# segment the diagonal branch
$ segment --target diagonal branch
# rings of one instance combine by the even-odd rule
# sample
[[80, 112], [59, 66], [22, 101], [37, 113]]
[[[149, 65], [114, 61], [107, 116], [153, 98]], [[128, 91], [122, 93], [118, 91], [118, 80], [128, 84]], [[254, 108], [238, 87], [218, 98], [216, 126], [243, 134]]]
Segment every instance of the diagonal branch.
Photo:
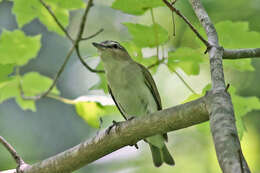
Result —
[[0, 143], [4, 144], [3, 145], [9, 152], [17, 164], [18, 165], [16, 169], [7, 171], [0, 172], [3, 173], [15, 173], [15, 172], [19, 173], [24, 171], [24, 169], [29, 168], [30, 168], [30, 165], [26, 164], [23, 160], [18, 154], [14, 148], [1, 136], [0, 137]]
[[12, 144], [9, 144], [1, 135], [0, 138], [0, 143], [4, 144], [3, 145], [9, 152], [17, 164], [20, 165], [24, 163], [23, 159], [19, 156], [15, 149], [10, 145]]
[[125, 146], [134, 144], [140, 140], [158, 133], [163, 133], [180, 129], [184, 128], [204, 122], [208, 120], [209, 114], [207, 109], [207, 105], [214, 94], [208, 93], [207, 95], [194, 101], [193, 101], [156, 112], [146, 116], [141, 116], [132, 120], [119, 123], [119, 126], [112, 128], [108, 135], [105, 131], [100, 133], [96, 136], [89, 140], [83, 142], [78, 145], [63, 152], [40, 162], [33, 164], [30, 168], [26, 169], [24, 173], [52, 173], [71, 172], [78, 169], [83, 166], [92, 162], [108, 154]]
[[103, 73], [106, 71], [102, 70], [94, 69], [92, 68], [86, 63], [81, 55], [79, 48], [79, 46], [76, 47], [76, 52], [79, 59], [84, 66], [90, 71], [96, 73]]
[[[222, 57], [224, 49], [219, 46], [217, 33], [214, 26], [209, 17], [207, 13], [199, 0], [189, 0], [199, 20], [207, 34], [210, 45], [213, 45], [209, 51], [210, 65], [212, 85], [212, 90], [216, 95], [212, 97], [209, 103], [210, 115], [210, 125], [212, 134], [219, 163], [223, 173], [249, 173], [250, 171], [242, 152], [236, 128], [235, 121], [234, 111], [230, 96], [225, 90], [226, 87], [224, 77], [222, 61]], [[241, 154], [240, 154], [236, 151], [241, 151]], [[240, 169], [243, 168], [243, 170]]]
[[[64, 62], [57, 73], [50, 87], [44, 92], [36, 96], [25, 96], [23, 91], [22, 88], [22, 82], [20, 82], [19, 86], [22, 98], [24, 99], [31, 100], [37, 100], [42, 98], [48, 95], [54, 87], [56, 84], [61, 74], [64, 70], [67, 63], [75, 49], [78, 51], [78, 45], [82, 38], [82, 37], [84, 30], [87, 17], [88, 14], [90, 9], [93, 5], [93, 0], [89, 0], [84, 12], [80, 25], [80, 27], [75, 41], [72, 40], [70, 36], [66, 30], [59, 21], [55, 15], [48, 6], [43, 0], [39, 0], [43, 5], [49, 12], [58, 25], [72, 42], [73, 44], [73, 45], [68, 53], [65, 58]], [[85, 61], [81, 58], [80, 57], [81, 62], [83, 62]], [[86, 63], [85, 64], [86, 66]]]
[[99, 34], [105, 30], [102, 28], [95, 33], [87, 37], [83, 38], [81, 38], [82, 41], [85, 40], [83, 41], [91, 39], [95, 37]]
[[172, 12], [174, 12], [184, 20], [185, 22], [191, 29], [196, 35], [205, 45], [207, 48], [208, 50], [211, 46], [207, 40], [205, 40], [195, 28], [187, 18], [177, 9], [169, 2], [167, 0], [163, 0], [163, 1]]
[[260, 48], [249, 48], [245, 49], [224, 49], [223, 55], [223, 59], [234, 59], [251, 58], [260, 58]]
[[64, 26], [63, 28], [63, 26], [59, 21], [57, 17], [56, 17], [54, 13], [51, 9], [43, 0], [39, 0], [40, 2], [50, 14], [53, 18], [62, 31], [64, 32], [68, 39], [69, 39], [73, 42], [74, 41], [70, 35], [65, 28]]

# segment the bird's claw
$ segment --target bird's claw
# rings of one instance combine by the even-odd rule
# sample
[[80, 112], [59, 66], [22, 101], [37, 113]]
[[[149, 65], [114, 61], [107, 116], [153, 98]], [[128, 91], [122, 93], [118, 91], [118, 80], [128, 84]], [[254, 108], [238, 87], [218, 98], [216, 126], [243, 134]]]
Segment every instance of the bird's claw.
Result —
[[138, 144], [137, 146], [137, 142], [136, 144], [132, 145], [129, 146], [133, 146], [137, 149], [139, 149]]
[[106, 134], [109, 134], [111, 130], [113, 127], [117, 127], [119, 124], [119, 122], [116, 122], [114, 119], [112, 122], [113, 124], [109, 126], [107, 130], [106, 129]]
[[133, 116], [132, 116], [126, 120], [130, 121], [134, 119], [136, 118]]

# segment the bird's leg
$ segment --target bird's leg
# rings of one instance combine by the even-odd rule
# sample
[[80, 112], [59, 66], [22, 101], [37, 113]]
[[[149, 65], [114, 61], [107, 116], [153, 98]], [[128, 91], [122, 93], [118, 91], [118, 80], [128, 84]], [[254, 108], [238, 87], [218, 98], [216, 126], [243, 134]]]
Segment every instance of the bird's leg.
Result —
[[109, 126], [107, 130], [106, 129], [106, 134], [109, 134], [112, 128], [115, 126], [115, 127], [118, 126], [119, 122], [116, 122], [114, 119], [112, 122], [113, 124]]

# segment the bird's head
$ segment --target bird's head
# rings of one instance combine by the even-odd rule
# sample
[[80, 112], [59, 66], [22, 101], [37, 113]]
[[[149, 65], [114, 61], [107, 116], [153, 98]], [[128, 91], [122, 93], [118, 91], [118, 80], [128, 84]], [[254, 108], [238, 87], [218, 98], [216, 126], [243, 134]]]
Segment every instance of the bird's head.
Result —
[[125, 48], [118, 43], [119, 42], [107, 40], [100, 43], [93, 42], [92, 44], [96, 47], [101, 54], [101, 58], [105, 60], [106, 58], [107, 60], [111, 58], [116, 59], [122, 60], [125, 59], [129, 59], [129, 57], [130, 57]]

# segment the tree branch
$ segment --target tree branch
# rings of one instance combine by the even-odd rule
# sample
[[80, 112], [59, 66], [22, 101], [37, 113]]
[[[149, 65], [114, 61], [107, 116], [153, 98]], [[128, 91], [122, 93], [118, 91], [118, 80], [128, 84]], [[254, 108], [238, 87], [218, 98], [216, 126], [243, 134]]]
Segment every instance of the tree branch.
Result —
[[95, 33], [87, 37], [83, 38], [81, 38], [82, 41], [85, 40], [83, 41], [91, 39], [95, 37], [99, 34], [105, 30], [102, 28]]
[[179, 17], [181, 17], [190, 28], [202, 42], [206, 45], [206, 46], [208, 50], [211, 46], [208, 41], [203, 38], [200, 34], [191, 23], [185, 16], [181, 14], [181, 12], [174, 7], [171, 3], [166, 0], [163, 0], [163, 1], [171, 11], [176, 13]]
[[[1, 136], [0, 137], [0, 143], [4, 144], [3, 145], [9, 152], [17, 164], [18, 165], [16, 169], [12, 170], [9, 170], [8, 173], [10, 171], [10, 173], [13, 172], [13, 173], [15, 172], [19, 172], [17, 173], [24, 171], [24, 169], [28, 168], [31, 166], [27, 164], [23, 161], [23, 160], [18, 154], [14, 148]], [[7, 171], [5, 171], [3, 172], [0, 173], [7, 173]]]
[[[239, 140], [235, 123], [235, 119], [233, 107], [230, 96], [225, 90], [226, 86], [225, 85], [223, 69], [222, 61], [222, 57], [224, 49], [219, 46], [217, 33], [214, 26], [209, 17], [207, 13], [199, 0], [189, 0], [199, 20], [207, 34], [209, 43], [212, 46], [209, 52], [211, 76], [213, 92], [217, 95], [211, 99], [209, 103], [210, 115], [210, 124], [211, 130], [219, 163], [223, 173], [249, 173], [250, 171], [241, 151], [242, 157], [237, 151], [241, 150], [240, 142]], [[241, 164], [241, 157], [243, 165], [239, 165]], [[241, 166], [244, 169], [241, 172]]]
[[[90, 9], [93, 5], [93, 0], [89, 0], [84, 12], [80, 25], [80, 27], [75, 41], [72, 39], [66, 30], [59, 21], [55, 15], [51, 10], [47, 4], [42, 0], [39, 0], [45, 8], [46, 8], [53, 18], [58, 25], [70, 40], [72, 41], [73, 45], [68, 53], [65, 58], [64, 62], [57, 73], [50, 87], [44, 92], [38, 95], [34, 96], [25, 96], [25, 95], [22, 88], [22, 84], [21, 80], [19, 86], [22, 98], [28, 100], [37, 100], [42, 98], [48, 95], [54, 87], [56, 84], [61, 74], [64, 70], [67, 63], [75, 49], [76, 49], [77, 53], [78, 53], [79, 50], [78, 45], [80, 41], [81, 41], [85, 26], [87, 16]], [[87, 66], [90, 68], [84, 61], [81, 57], [79, 57], [82, 63], [83, 61], [84, 63], [83, 65]]]
[[104, 156], [125, 146], [134, 144], [140, 140], [153, 135], [181, 129], [207, 121], [209, 117], [208, 108], [207, 104], [209, 103], [211, 98], [214, 94], [213, 95], [210, 91], [207, 95], [194, 101], [183, 104], [166, 109], [161, 111], [155, 112], [150, 115], [138, 117], [132, 120], [119, 123], [119, 126], [112, 128], [108, 135], [105, 131], [101, 132], [96, 136], [89, 140], [87, 140], [74, 147], [54, 156], [40, 162], [33, 164], [30, 168], [26, 169], [24, 173], [58, 173], [71, 172], [80, 168]]
[[62, 31], [64, 32], [68, 39], [69, 39], [73, 42], [74, 41], [70, 35], [65, 28], [64, 26], [63, 28], [63, 26], [59, 21], [57, 17], [56, 17], [54, 13], [51, 9], [43, 0], [39, 0], [40, 2], [50, 14], [53, 18]]
[[12, 144], [9, 144], [1, 135], [0, 137], [0, 143], [4, 144], [3, 145], [9, 152], [17, 164], [20, 165], [25, 162], [23, 160], [20, 156], [19, 156], [15, 149], [10, 145]]
[[223, 59], [234, 59], [251, 58], [260, 58], [260, 48], [250, 48], [246, 49], [224, 49], [223, 55]]

